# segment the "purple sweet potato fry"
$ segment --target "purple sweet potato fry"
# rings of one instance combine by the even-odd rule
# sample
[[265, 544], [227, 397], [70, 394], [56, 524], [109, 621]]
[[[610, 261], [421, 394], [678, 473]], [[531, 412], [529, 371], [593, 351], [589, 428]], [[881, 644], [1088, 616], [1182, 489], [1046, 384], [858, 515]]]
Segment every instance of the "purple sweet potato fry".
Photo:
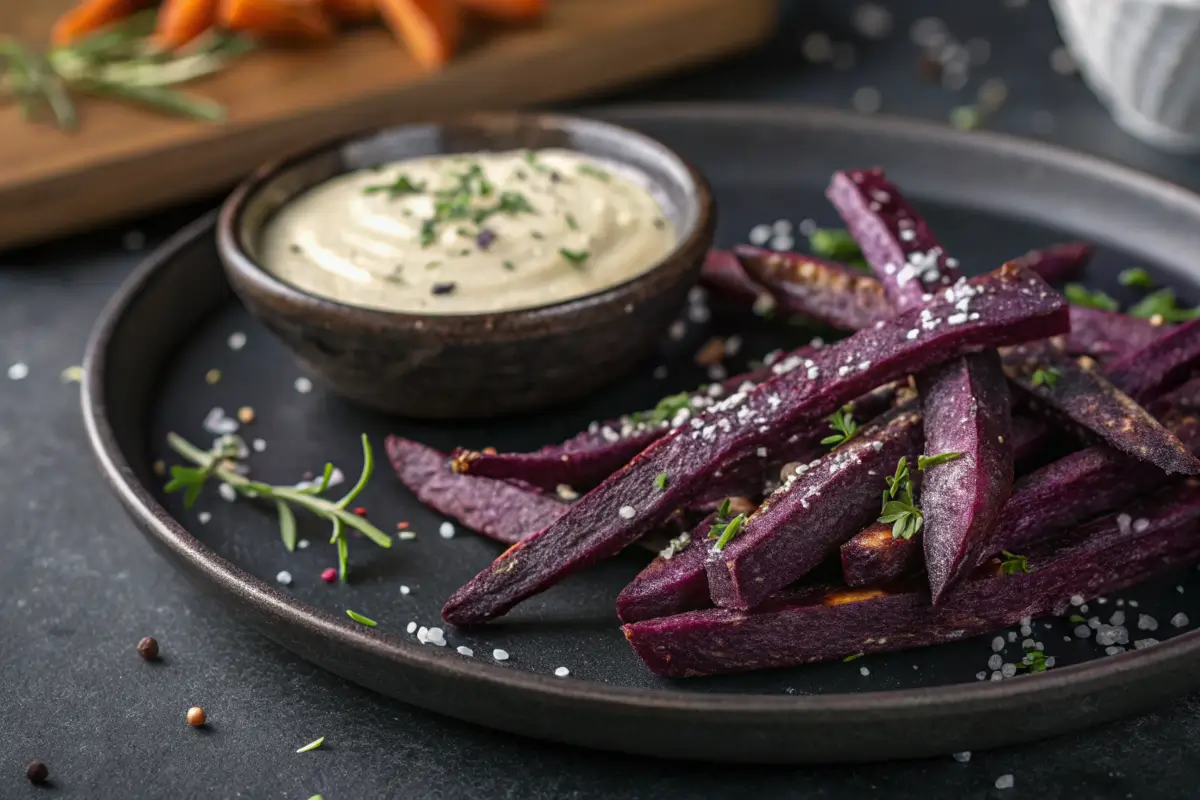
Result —
[[840, 553], [844, 581], [849, 587], [887, 586], [914, 575], [922, 569], [924, 561], [920, 536], [910, 538], [894, 537], [891, 524], [874, 522], [841, 546]]
[[765, 296], [771, 306], [775, 302], [771, 292], [749, 275], [733, 252], [720, 250], [710, 250], [702, 267], [700, 278], [700, 284], [718, 296], [724, 297], [739, 305], [750, 307], [762, 302]]
[[1004, 355], [1005, 370], [1013, 384], [1028, 396], [1032, 403], [1095, 435], [1115, 448], [1170, 473], [1200, 474], [1200, 462], [1168, 431], [1143, 408], [1096, 372], [1085, 368], [1065, 356], [1050, 342], [1032, 342], [1007, 349]]
[[[1011, 491], [1013, 472], [1010, 402], [998, 354], [989, 352], [970, 355], [916, 376], [925, 411], [926, 456], [955, 451], [964, 454], [959, 460], [940, 465], [927, 477], [920, 501], [925, 520], [924, 552], [935, 604], [973, 566], [979, 550], [993, 529], [1000, 509]], [[836, 173], [827, 193], [857, 240], [893, 306], [902, 311], [927, 305], [936, 292], [960, 278], [955, 260], [948, 257], [923, 220], [880, 170]], [[928, 307], [921, 315], [922, 329], [963, 324], [973, 316], [972, 297], [960, 295], [951, 314], [935, 315]]]
[[468, 528], [496, 541], [511, 544], [545, 527], [565, 513], [568, 506], [551, 496], [488, 478], [457, 474], [449, 469], [447, 455], [422, 444], [396, 436], [389, 436], [385, 442], [388, 457], [400, 481], [414, 493], [419, 501], [446, 516], [452, 517]]
[[1183, 382], [1200, 364], [1200, 318], [1187, 322], [1161, 335], [1143, 347], [1108, 365], [1105, 369], [1105, 374], [1112, 383], [1122, 387], [1129, 396], [1140, 402], [1145, 402]]
[[616, 607], [621, 622], [630, 622], [675, 614], [711, 606], [705, 563], [710, 543], [707, 538], [716, 516], [712, 513], [688, 533], [687, 544], [677, 551], [678, 545], [666, 548], [629, 583], [618, 595]]
[[1083, 242], [1057, 243], [1043, 248], [1032, 250], [1017, 259], [1017, 263], [1036, 272], [1047, 282], [1056, 283], [1075, 280], [1081, 277], [1091, 259], [1093, 245]]
[[[472, 624], [492, 619], [585, 566], [611, 556], [662, 522], [700, 492], [712, 471], [824, 416], [877, 386], [965, 353], [1060, 334], [1070, 325], [1063, 299], [1035, 274], [1018, 268], [1005, 268], [965, 284], [974, 294], [974, 318], [961, 325], [922, 330], [919, 311], [903, 314], [814, 352], [810, 358], [785, 359], [772, 368], [789, 367], [748, 393], [737, 392], [652, 444], [623, 468], [575, 503], [567, 513], [542, 531], [517, 543], [447, 600], [442, 617], [452, 624]], [[953, 311], [956, 295], [936, 298], [929, 308], [942, 317]], [[658, 489], [655, 479], [665, 471], [668, 475], [667, 489]]]
[[929, 467], [923, 476], [919, 502], [925, 519], [923, 534], [925, 559], [934, 604], [940, 603], [946, 591], [969, 573], [975, 566], [1009, 496], [1013, 481], [1012, 437], [1007, 384], [998, 354], [993, 351], [960, 359], [926, 370], [917, 377], [925, 421], [925, 456], [960, 452], [958, 459]]
[[1087, 356], [1101, 360], [1120, 358], [1145, 347], [1162, 335], [1167, 329], [1148, 320], [1116, 312], [1081, 306], [1070, 306], [1071, 332], [1064, 338], [1064, 347], [1066, 354], [1074, 356]]
[[933, 607], [924, 591], [891, 593], [880, 589], [830, 591], [821, 599], [807, 592], [794, 599], [785, 594], [756, 611], [747, 612], [716, 608], [627, 624], [622, 629], [637, 654], [655, 674], [670, 677], [691, 677], [797, 665], [866, 653], [899, 650], [957, 640], [1018, 623], [1023, 617], [1065, 612], [1073, 596], [1088, 598], [1118, 591], [1176, 565], [1189, 563], [1200, 556], [1200, 489], [1187, 484], [1143, 510], [1132, 510], [1131, 516], [1107, 517], [1085, 527], [1060, 548], [1028, 558], [1030, 573], [998, 574], [994, 562], [957, 588], [941, 606]]
[[708, 549], [707, 571], [710, 595], [716, 606], [746, 609], [756, 607], [775, 592], [803, 577], [878, 514], [885, 475], [891, 474], [901, 456], [913, 460], [921, 447], [921, 415], [915, 404], [889, 412], [861, 430], [857, 436], [815, 462], [803, 465], [747, 519], [741, 532], [720, 551], [714, 546]]
[[779, 252], [742, 245], [735, 248], [734, 253], [750, 276], [769, 289], [780, 305], [789, 311], [841, 330], [857, 330], [893, 315], [893, 310], [877, 281], [839, 264], [812, 256], [789, 252]]

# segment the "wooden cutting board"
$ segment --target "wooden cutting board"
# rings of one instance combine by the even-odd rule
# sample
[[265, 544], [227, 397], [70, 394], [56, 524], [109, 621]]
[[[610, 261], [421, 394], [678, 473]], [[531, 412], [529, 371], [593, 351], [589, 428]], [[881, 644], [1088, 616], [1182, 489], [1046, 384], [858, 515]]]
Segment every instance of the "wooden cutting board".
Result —
[[[184, 87], [228, 106], [229, 121], [216, 124], [179, 120], [105, 100], [80, 100], [81, 129], [65, 134], [48, 125], [24, 122], [15, 106], [0, 106], [0, 247], [42, 239], [228, 187], [253, 167], [282, 153], [372, 126], [470, 110], [518, 107], [581, 96], [749, 46], [768, 35], [774, 19], [774, 0], [551, 0], [546, 18], [535, 28], [495, 30], [479, 37], [445, 70], [423, 74], [386, 30], [370, 28], [348, 31], [332, 46], [315, 49], [268, 49], [248, 56], [216, 76]], [[71, 0], [30, 0], [0, 4], [0, 33], [14, 33], [31, 44], [43, 42], [54, 18]]]

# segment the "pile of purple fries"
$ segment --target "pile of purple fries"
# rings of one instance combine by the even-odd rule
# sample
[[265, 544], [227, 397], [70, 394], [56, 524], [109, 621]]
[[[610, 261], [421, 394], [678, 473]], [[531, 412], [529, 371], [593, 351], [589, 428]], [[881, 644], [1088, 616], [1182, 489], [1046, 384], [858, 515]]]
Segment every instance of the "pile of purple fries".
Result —
[[[895, 186], [877, 169], [837, 172], [827, 192], [875, 276], [814, 256], [744, 247], [710, 253], [702, 279], [707, 288], [748, 305], [765, 296], [785, 312], [853, 333], [831, 345], [813, 341], [756, 371], [661, 402], [655, 410], [600, 423], [562, 443], [528, 453], [459, 450], [447, 455], [401, 437], [388, 438], [388, 454], [398, 475], [420, 501], [481, 534], [512, 546], [450, 598], [442, 611], [445, 622], [462, 626], [487, 622], [572, 574], [636, 543], [656, 542], [657, 557], [617, 596], [617, 611], [630, 644], [654, 673], [679, 678], [778, 667], [958, 640], [1050, 613], [1200, 558], [1200, 483], [1188, 476], [1200, 475], [1200, 319], [1176, 326], [1093, 308], [1071, 306], [1047, 283], [1077, 276], [1091, 257], [1088, 244], [1064, 244], [1028, 253], [981, 277], [967, 279]], [[1077, 448], [1047, 462], [1064, 430]], [[831, 561], [840, 561], [842, 582], [829, 580]]]

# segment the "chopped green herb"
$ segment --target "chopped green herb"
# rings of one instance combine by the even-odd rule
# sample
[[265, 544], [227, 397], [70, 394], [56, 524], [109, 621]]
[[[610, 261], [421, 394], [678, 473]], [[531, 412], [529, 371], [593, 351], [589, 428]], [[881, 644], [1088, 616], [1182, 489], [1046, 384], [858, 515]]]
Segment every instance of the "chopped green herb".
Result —
[[1177, 303], [1177, 298], [1173, 290], [1166, 288], [1150, 293], [1128, 309], [1127, 313], [1131, 316], [1147, 319], [1159, 317], [1165, 322], [1172, 323], [1185, 322], [1200, 317], [1200, 308], [1180, 308]]
[[1119, 304], [1114, 298], [1099, 290], [1093, 291], [1078, 283], [1070, 283], [1064, 289], [1064, 293], [1069, 302], [1075, 305], [1109, 311], [1115, 311], [1119, 310]]
[[516, 269], [516, 265], [510, 260], [504, 260], [502, 263], [503, 268], [507, 270], [512, 271]]
[[1011, 575], [1019, 572], [1027, 574], [1031, 572], [1028, 566], [1028, 559], [1026, 556], [1015, 554], [1006, 550], [1002, 551], [1001, 574], [1006, 575]]
[[608, 181], [610, 177], [608, 172], [589, 164], [581, 164], [576, 168], [580, 174], [587, 175], [603, 181]]
[[373, 454], [366, 434], [362, 436], [364, 464], [359, 478], [353, 488], [335, 502], [319, 496], [328, 488], [334, 466], [327, 462], [320, 484], [303, 486], [271, 485], [250, 479], [236, 471], [234, 461], [244, 444], [235, 437], [221, 437], [211, 450], [205, 452], [173, 432], [167, 435], [168, 445], [176, 452], [198, 466], [175, 465], [171, 467], [171, 479], [163, 490], [169, 493], [183, 490], [185, 507], [190, 508], [199, 496], [204, 485], [211, 476], [222, 481], [244, 496], [275, 502], [280, 521], [281, 537], [289, 550], [295, 545], [295, 519], [290, 506], [298, 506], [330, 522], [332, 526], [331, 542], [337, 545], [340, 579], [346, 581], [348, 566], [348, 543], [345, 532], [347, 526], [358, 530], [380, 547], [389, 548], [392, 543], [390, 537], [362, 517], [345, 509], [363, 491], [374, 470]]
[[529, 233], [533, 239], [541, 241], [545, 238], [544, 234], [539, 231], [534, 230]]
[[315, 795], [308, 799], [309, 800], [324, 800], [323, 796], [319, 794]]
[[1047, 668], [1047, 658], [1042, 650], [1033, 650], [1027, 654], [1021, 663], [1016, 665], [1018, 669], [1028, 669], [1030, 673], [1045, 672]]
[[368, 627], [377, 627], [377, 622], [354, 611], [347, 609], [346, 613], [352, 620]]
[[647, 412], [638, 412], [630, 416], [633, 423], [646, 422], [653, 424], [659, 424], [672, 420], [680, 410], [691, 407], [691, 395], [687, 392], [683, 392], [662, 398], [653, 409]]
[[583, 264], [590, 256], [589, 251], [581, 251], [571, 250], [567, 248], [560, 248], [559, 252], [561, 256], [576, 266]]
[[295, 753], [305, 753], [319, 748], [325, 740], [325, 736], [322, 736], [317, 739], [297, 749]]
[[876, 520], [881, 523], [892, 523], [892, 534], [894, 538], [910, 539], [923, 527], [923, 514], [914, 502], [911, 477], [906, 457], [900, 457], [894, 475], [885, 477], [887, 488], [883, 491], [881, 516]]
[[426, 187], [426, 183], [415, 183], [407, 175], [399, 175], [392, 184], [372, 185], [364, 188], [363, 193], [368, 195], [386, 192], [391, 200], [404, 195], [418, 194], [424, 192]]
[[567, 213], [565, 216], [566, 223], [570, 229], [575, 231], [579, 230], [579, 225], [576, 219], [573, 214]]
[[861, 657], [865, 654], [861, 652], [850, 655], [843, 658], [843, 662], [848, 663]]
[[543, 165], [538, 161], [538, 157], [536, 152], [532, 150], [526, 150], [523, 155], [525, 162], [535, 170], [544, 173], [549, 171], [548, 168]]
[[979, 128], [983, 123], [985, 116], [979, 107], [971, 105], [962, 105], [953, 108], [950, 112], [949, 119], [951, 126], [963, 131], [970, 131]]
[[422, 247], [426, 247], [432, 244], [436, 239], [436, 221], [433, 219], [427, 219], [422, 222], [420, 233], [420, 240]]
[[1039, 368], [1034, 371], [1031, 380], [1033, 386], [1046, 386], [1052, 388], [1057, 385], [1058, 381], [1061, 377], [1061, 372], [1058, 368], [1051, 366], [1052, 367]]
[[84, 377], [84, 371], [82, 367], [77, 365], [65, 368], [60, 374], [60, 380], [64, 383], [81, 383]]
[[746, 522], [746, 518], [745, 514], [739, 514], [731, 520], [725, 526], [714, 545], [714, 549], [721, 552], [725, 547], [741, 530]]
[[669, 481], [668, 474], [665, 470], [656, 477], [655, 482], [656, 487], [661, 490], [665, 490]]
[[848, 261], [862, 258], [861, 247], [846, 229], [838, 228], [818, 228], [811, 233], [808, 238], [810, 251], [815, 255], [835, 260]]
[[848, 441], [858, 432], [859, 428], [848, 407], [843, 407], [837, 411], [829, 418], [831, 427], [836, 433], [821, 440], [821, 445], [833, 445], [834, 449]]
[[932, 467], [960, 459], [964, 454], [960, 452], [945, 452], [931, 456], [922, 455], [918, 457], [918, 470], [924, 471]]
[[1156, 287], [1149, 273], [1143, 268], [1137, 267], [1123, 270], [1119, 273], [1118, 280], [1124, 287], [1152, 290]]
[[1073, 614], [1068, 617], [1068, 620], [1073, 623], [1080, 624], [1086, 624], [1087, 620], [1082, 616], [1077, 614]]
[[725, 498], [719, 506], [715, 513], [713, 523], [710, 528], [707, 538], [712, 539], [718, 538], [730, 522], [731, 504], [731, 498]]

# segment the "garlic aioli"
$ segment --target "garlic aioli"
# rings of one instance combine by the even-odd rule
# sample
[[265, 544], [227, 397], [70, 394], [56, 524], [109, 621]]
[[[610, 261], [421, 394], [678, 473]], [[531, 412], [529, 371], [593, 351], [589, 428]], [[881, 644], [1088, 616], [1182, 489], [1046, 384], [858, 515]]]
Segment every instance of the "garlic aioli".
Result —
[[267, 271], [305, 291], [351, 305], [408, 313], [453, 314], [491, 312], [552, 304], [608, 288], [648, 271], [674, 248], [677, 235], [656, 199], [637, 182], [601, 163], [568, 149], [543, 149], [416, 158], [340, 176], [311, 189], [282, 207], [265, 226], [259, 248], [260, 262]]

